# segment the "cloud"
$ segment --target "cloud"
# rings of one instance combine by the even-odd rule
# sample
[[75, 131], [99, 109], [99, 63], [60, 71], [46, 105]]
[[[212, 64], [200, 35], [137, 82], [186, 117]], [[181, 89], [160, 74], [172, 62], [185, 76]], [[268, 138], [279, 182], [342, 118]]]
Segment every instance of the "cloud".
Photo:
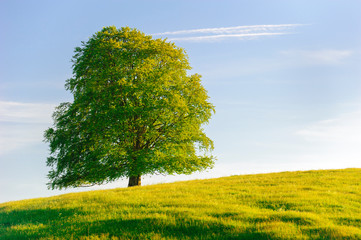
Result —
[[13, 123], [11, 124], [0, 124], [0, 156], [9, 153], [13, 153], [15, 154], [23, 152], [23, 148], [27, 146], [32, 146], [35, 144], [42, 144], [44, 130], [50, 125], [42, 124], [26, 124], [22, 123], [22, 124]]
[[300, 130], [296, 131], [296, 135], [302, 138], [309, 146], [309, 152], [305, 151], [303, 159], [307, 162], [307, 159], [314, 161], [324, 162], [328, 166], [332, 165], [346, 167], [361, 167], [360, 157], [361, 159], [361, 111], [356, 111], [351, 113], [343, 114], [336, 118], [320, 121], [312, 124]]
[[42, 103], [26, 103], [18, 102], [0, 101], [0, 122], [35, 123], [51, 123], [51, 115], [57, 105], [52, 104]]
[[324, 49], [323, 50], [319, 50], [309, 51], [305, 50], [287, 51], [283, 51], [282, 54], [288, 56], [292, 58], [297, 58], [297, 59], [309, 64], [318, 64], [329, 65], [340, 64], [346, 59], [352, 56], [353, 52], [349, 50]]
[[251, 39], [258, 38], [264, 36], [281, 35], [290, 34], [287, 30], [293, 29], [296, 27], [304, 25], [302, 24], [281, 24], [277, 25], [261, 25], [239, 26], [231, 27], [209, 28], [197, 29], [174, 31], [170, 32], [156, 33], [151, 35], [156, 36], [164, 36], [181, 35], [180, 37], [170, 38], [167, 40], [172, 41], [198, 41], [196, 42], [204, 41], [208, 41], [223, 40], [229, 38], [247, 39]]
[[175, 35], [184, 34], [203, 33], [224, 34], [244, 33], [249, 32], [266, 32], [272, 30], [283, 30], [289, 28], [293, 28], [297, 26], [301, 26], [304, 24], [282, 24], [280, 25], [259, 25], [241, 26], [231, 27], [211, 28], [197, 29], [168, 32], [158, 33], [152, 34], [153, 36], [156, 35]]
[[172, 41], [193, 41], [197, 42], [204, 41], [209, 41], [220, 40], [228, 38], [234, 38], [243, 39], [256, 38], [262, 36], [282, 35], [288, 34], [286, 33], [250, 33], [248, 34], [225, 34], [213, 35], [203, 36], [191, 37], [171, 38], [167, 40]]
[[54, 104], [40, 103], [26, 103], [18, 102], [0, 101], [0, 155], [1, 155], [15, 151], [20, 151], [23, 147], [35, 144], [42, 144], [43, 133], [46, 128], [50, 126], [51, 122], [51, 116], [54, 110], [55, 106]]
[[296, 132], [296, 135], [301, 136], [306, 140], [312, 142], [331, 142], [335, 143], [339, 145], [349, 145], [347, 146], [355, 145], [359, 146], [361, 143], [361, 111], [345, 114], [333, 119], [329, 119], [317, 122]]

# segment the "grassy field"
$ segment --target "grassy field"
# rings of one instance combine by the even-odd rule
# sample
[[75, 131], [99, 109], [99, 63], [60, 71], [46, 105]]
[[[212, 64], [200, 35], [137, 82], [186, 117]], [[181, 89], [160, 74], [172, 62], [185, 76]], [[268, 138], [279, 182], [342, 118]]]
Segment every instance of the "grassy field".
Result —
[[48, 198], [43, 198], [11, 202], [0, 204], [0, 239], [146, 239], [344, 239], [361, 239], [361, 169], [345, 169], [343, 170], [332, 170], [297, 172], [290, 172], [237, 176], [214, 179], [189, 181], [140, 187], [95, 191], [62, 195]]

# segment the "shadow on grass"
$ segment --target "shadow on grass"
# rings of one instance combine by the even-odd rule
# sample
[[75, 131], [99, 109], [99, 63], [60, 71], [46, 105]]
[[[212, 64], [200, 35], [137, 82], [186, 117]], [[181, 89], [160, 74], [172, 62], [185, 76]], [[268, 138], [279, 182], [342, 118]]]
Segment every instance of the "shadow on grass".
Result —
[[[271, 237], [261, 233], [253, 232], [239, 232], [237, 228], [217, 223], [186, 219], [178, 219], [173, 223], [169, 223], [165, 220], [154, 218], [142, 218], [144, 219], [120, 220], [111, 220], [98, 222], [91, 226], [89, 233], [92, 234], [106, 233], [111, 237], [117, 237], [120, 239], [167, 239], [271, 239]], [[104, 229], [105, 226], [108, 229]]]
[[[261, 230], [254, 227], [244, 227], [240, 222], [236, 225], [227, 224], [221, 221], [221, 219], [238, 217], [235, 213], [225, 213], [221, 215], [207, 219], [196, 219], [186, 215], [178, 215], [174, 214], [155, 216], [134, 216], [127, 219], [123, 219], [119, 218], [106, 220], [97, 220], [91, 217], [90, 213], [82, 211], [79, 207], [72, 209], [45, 209], [23, 210], [15, 210], [7, 212], [6, 209], [0, 209], [0, 240], [39, 239], [143, 239], [215, 239], [220, 240], [225, 239], [229, 240], [236, 239], [293, 239], [288, 237], [277, 237], [271, 232], [260, 232]], [[307, 222], [303, 222], [303, 218], [295, 216], [286, 217], [281, 215], [277, 221], [297, 223], [309, 226], [308, 232], [303, 234], [315, 236], [311, 239], [343, 239], [340, 237], [332, 237], [336, 234], [331, 229], [322, 231], [318, 227], [312, 228], [313, 224]], [[262, 218], [250, 218], [247, 222], [265, 223], [270, 220]], [[349, 237], [348, 239], [358, 239]]]
[[22, 210], [15, 210], [8, 212], [1, 208], [0, 215], [0, 239], [39, 239], [39, 238], [51, 236], [55, 227], [63, 224], [63, 220], [68, 219], [80, 213], [80, 212], [75, 209], [44, 209]]
[[29, 239], [85, 239], [90, 236], [95, 237], [104, 236], [97, 239], [110, 239], [112, 236], [115, 239], [273, 239], [265, 234], [243, 230], [243, 233], [238, 228], [222, 224], [218, 222], [210, 221], [195, 220], [191, 218], [170, 218], [172, 221], [166, 218], [147, 217], [132, 219], [118, 219], [95, 221], [87, 221], [81, 220], [86, 218], [86, 213], [78, 209], [38, 209], [34, 210], [14, 210], [9, 212], [3, 211], [0, 212], [0, 239], [4, 240]]

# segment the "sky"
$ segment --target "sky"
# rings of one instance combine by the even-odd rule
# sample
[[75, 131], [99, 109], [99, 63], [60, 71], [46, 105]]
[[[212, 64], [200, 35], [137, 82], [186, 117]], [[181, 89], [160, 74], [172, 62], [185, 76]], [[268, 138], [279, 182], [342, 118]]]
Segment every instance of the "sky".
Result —
[[144, 185], [192, 179], [210, 178], [234, 175], [286, 171], [347, 168], [361, 168], [361, 1], [342, 0], [293, 0], [256, 0], [252, 1], [228, 0], [119, 1], [72, 0], [54, 1], [0, 0], [0, 202], [56, 195], [71, 192], [120, 187], [126, 187], [127, 179], [96, 187], [61, 190], [48, 190], [46, 185], [49, 168], [45, 165], [49, 152], [48, 145], [43, 142], [43, 132], [52, 125], [51, 116], [56, 106], [63, 102], [72, 101], [72, 95], [64, 89], [65, 80], [72, 76], [72, 58], [75, 48], [105, 26], [128, 27], [137, 29], [156, 38], [165, 38], [186, 50], [192, 69], [189, 74], [197, 73], [202, 75], [202, 83], [207, 90], [211, 101], [216, 107], [216, 113], [205, 128], [206, 134], [216, 143], [213, 153], [217, 158], [214, 169], [190, 175], [161, 176], [145, 176], [142, 181]]

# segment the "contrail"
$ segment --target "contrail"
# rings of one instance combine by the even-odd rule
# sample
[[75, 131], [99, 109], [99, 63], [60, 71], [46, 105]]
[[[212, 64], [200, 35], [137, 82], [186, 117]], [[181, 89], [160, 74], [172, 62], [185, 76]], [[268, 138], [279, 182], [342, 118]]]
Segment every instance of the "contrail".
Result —
[[215, 35], [201, 36], [189, 37], [171, 38], [167, 40], [172, 41], [201, 41], [216, 40], [220, 40], [228, 38], [237, 38], [241, 39], [253, 37], [267, 36], [276, 35], [284, 35], [289, 33], [275, 33], [269, 32], [271, 33], [259, 33], [239, 34], [223, 34]]
[[158, 35], [174, 35], [185, 34], [204, 33], [216, 33], [214, 34], [227, 33], [243, 32], [252, 31], [263, 31], [263, 32], [272, 30], [281, 29], [293, 28], [295, 27], [305, 25], [303, 24], [281, 24], [277, 25], [260, 25], [238, 26], [232, 27], [210, 28], [197, 29], [185, 30], [175, 31], [159, 33], [152, 34], [153, 36]]
[[154, 36], [163, 36], [165, 37], [175, 35], [180, 35], [179, 37], [169, 38], [168, 41], [202, 41], [217, 40], [221, 40], [229, 38], [237, 38], [241, 39], [250, 38], [257, 38], [262, 36], [281, 35], [289, 34], [291, 33], [286, 31], [294, 28], [299, 26], [303, 26], [305, 24], [279, 24], [277, 25], [257, 25], [241, 26], [227, 27], [211, 28], [193, 29], [187, 30], [171, 31], [159, 33], [151, 34]]

